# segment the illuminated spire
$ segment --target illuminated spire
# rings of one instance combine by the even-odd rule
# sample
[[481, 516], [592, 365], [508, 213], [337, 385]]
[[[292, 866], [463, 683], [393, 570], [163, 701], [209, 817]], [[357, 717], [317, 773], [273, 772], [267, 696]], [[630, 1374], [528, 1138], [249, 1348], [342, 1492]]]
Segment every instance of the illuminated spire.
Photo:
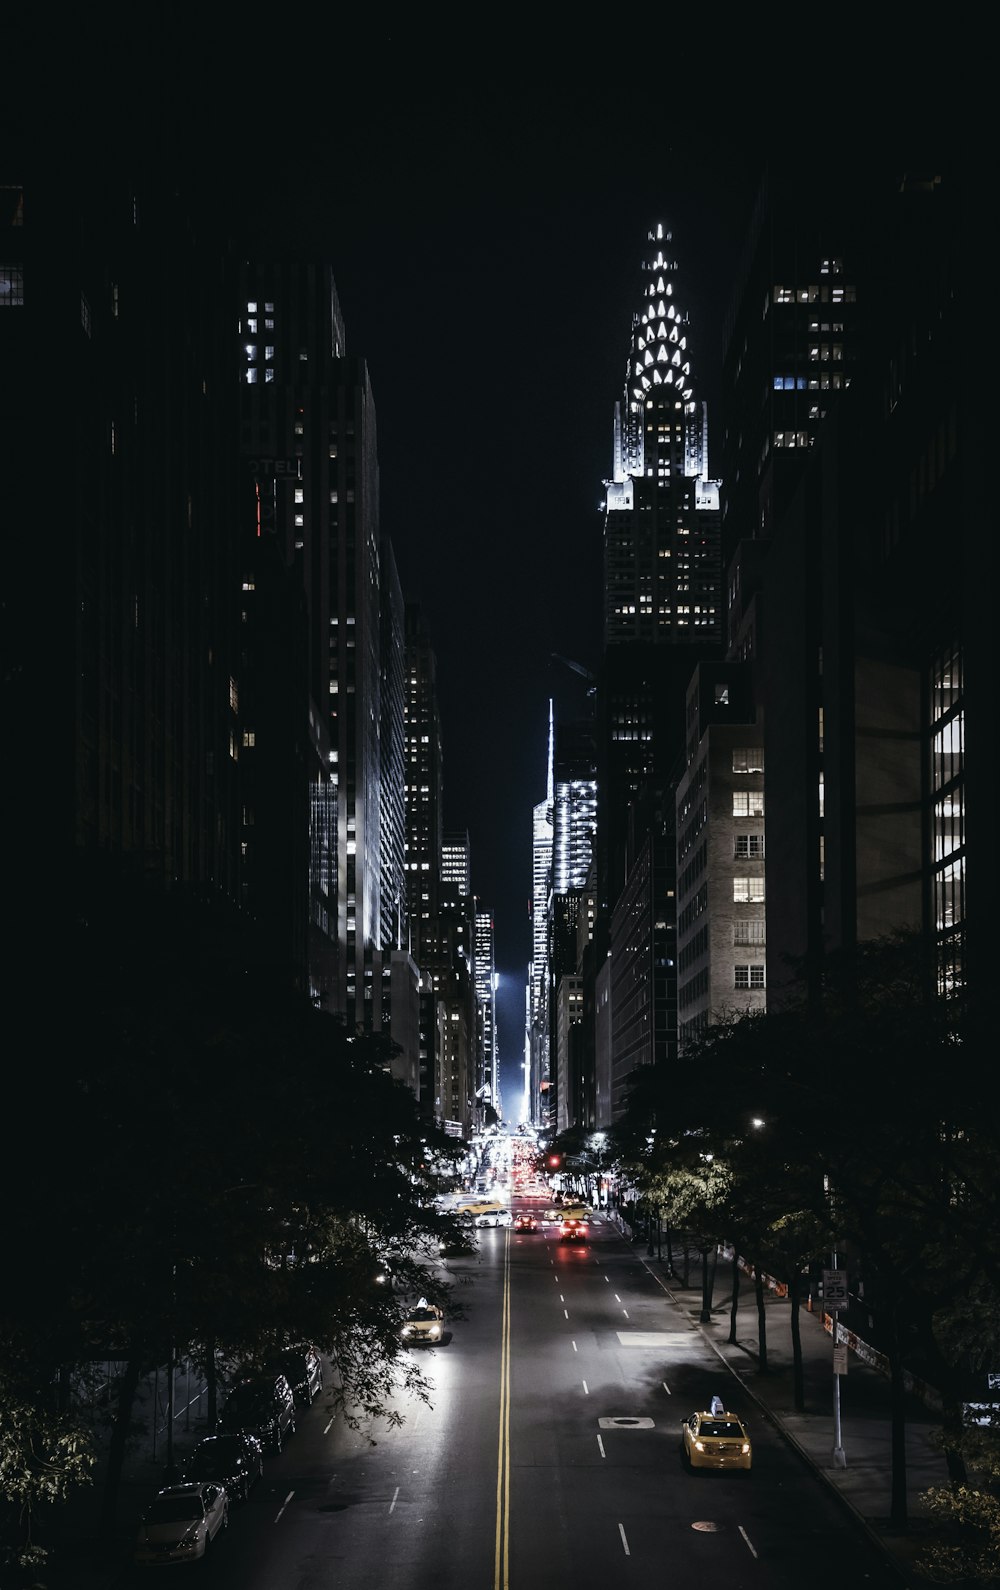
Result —
[[[647, 235], [651, 249], [643, 264], [642, 308], [633, 316], [632, 346], [628, 364], [627, 395], [634, 402], [642, 402], [652, 385], [673, 385], [677, 390], [677, 398], [686, 403], [693, 398], [693, 387], [689, 365], [686, 361], [688, 314], [674, 303], [676, 262], [664, 251], [673, 235], [659, 222]], [[667, 363], [667, 370], [648, 373], [649, 365]], [[669, 355], [665, 345], [669, 342], [673, 347], [673, 353]]]
[[554, 730], [553, 701], [550, 697], [549, 708], [549, 728], [548, 751], [547, 780], [547, 803], [551, 812], [554, 802]]

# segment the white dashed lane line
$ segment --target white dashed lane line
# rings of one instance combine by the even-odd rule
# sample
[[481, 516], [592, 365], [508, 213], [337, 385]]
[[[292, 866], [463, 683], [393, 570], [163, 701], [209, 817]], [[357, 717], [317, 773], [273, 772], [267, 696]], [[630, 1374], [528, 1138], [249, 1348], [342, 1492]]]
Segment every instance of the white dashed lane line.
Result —
[[286, 1509], [288, 1505], [293, 1498], [295, 1493], [292, 1491], [289, 1492], [284, 1501], [275, 1518], [274, 1522], [277, 1523]]
[[740, 1535], [742, 1536], [748, 1548], [755, 1559], [757, 1559], [758, 1555], [747, 1534], [743, 1526], [738, 1526]]
[[630, 1552], [624, 1527], [620, 1522], [618, 1525], [625, 1556], [630, 1556]]

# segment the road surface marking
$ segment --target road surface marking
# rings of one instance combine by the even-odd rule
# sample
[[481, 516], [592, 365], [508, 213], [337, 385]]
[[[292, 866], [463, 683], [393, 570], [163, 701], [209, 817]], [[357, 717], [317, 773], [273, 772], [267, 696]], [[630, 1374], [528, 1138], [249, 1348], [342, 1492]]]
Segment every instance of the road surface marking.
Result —
[[324, 1428], [323, 1433], [324, 1435], [328, 1433], [331, 1428], [336, 1416], [335, 1413]]
[[564, 1316], [568, 1321], [568, 1310], [564, 1308]]
[[616, 1302], [617, 1300], [620, 1304], [621, 1303], [621, 1299], [619, 1295], [620, 1294], [615, 1293], [614, 1295]]
[[582, 1382], [585, 1394], [589, 1395], [589, 1389], [585, 1378]]
[[665, 1381], [663, 1383], [662, 1381], [663, 1389], [667, 1392], [668, 1396], [672, 1394], [668, 1385]]
[[743, 1526], [739, 1526], [739, 1531], [752, 1555], [756, 1559], [758, 1558], [758, 1554], [749, 1539]]
[[284, 1502], [276, 1515], [274, 1522], [277, 1523], [295, 1494], [294, 1491], [290, 1491], [286, 1497]]
[[619, 1523], [619, 1530], [625, 1555], [630, 1557], [630, 1552], [623, 1524]]
[[598, 1433], [597, 1440], [600, 1453], [603, 1459], [606, 1456], [602, 1438]]
[[510, 1270], [510, 1229], [505, 1232], [501, 1335], [496, 1520], [494, 1590], [509, 1590], [510, 1481], [510, 1321], [511, 1299]]
[[578, 1350], [577, 1344], [575, 1340], [573, 1340], [572, 1345], [574, 1352], [577, 1352]]
[[623, 1308], [622, 1312], [623, 1312], [625, 1319], [629, 1319], [630, 1317], [627, 1310]]
[[394, 1493], [392, 1501], [389, 1508], [389, 1514], [391, 1515], [395, 1507], [397, 1498], [398, 1498], [400, 1488], [397, 1486]]

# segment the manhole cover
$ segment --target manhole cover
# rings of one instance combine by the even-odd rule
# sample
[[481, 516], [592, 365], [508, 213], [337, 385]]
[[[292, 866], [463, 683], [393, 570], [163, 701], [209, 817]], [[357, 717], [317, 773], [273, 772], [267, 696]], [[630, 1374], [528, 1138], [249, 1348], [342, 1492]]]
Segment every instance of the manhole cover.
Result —
[[649, 1429], [654, 1428], [654, 1422], [651, 1418], [622, 1416], [599, 1419], [599, 1427], [603, 1429], [628, 1428], [636, 1428]]
[[718, 1532], [719, 1528], [718, 1524], [712, 1521], [698, 1521], [693, 1523], [691, 1527], [696, 1531], [705, 1532]]

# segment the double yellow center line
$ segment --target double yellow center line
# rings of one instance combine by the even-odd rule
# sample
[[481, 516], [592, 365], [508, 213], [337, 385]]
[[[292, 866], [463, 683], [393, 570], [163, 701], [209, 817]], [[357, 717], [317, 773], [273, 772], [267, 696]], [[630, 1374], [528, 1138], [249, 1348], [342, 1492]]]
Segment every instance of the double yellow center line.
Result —
[[508, 1590], [509, 1580], [510, 1491], [510, 1251], [511, 1244], [510, 1229], [505, 1230], [504, 1266], [502, 1288], [502, 1312], [501, 1335], [496, 1524], [494, 1590]]

